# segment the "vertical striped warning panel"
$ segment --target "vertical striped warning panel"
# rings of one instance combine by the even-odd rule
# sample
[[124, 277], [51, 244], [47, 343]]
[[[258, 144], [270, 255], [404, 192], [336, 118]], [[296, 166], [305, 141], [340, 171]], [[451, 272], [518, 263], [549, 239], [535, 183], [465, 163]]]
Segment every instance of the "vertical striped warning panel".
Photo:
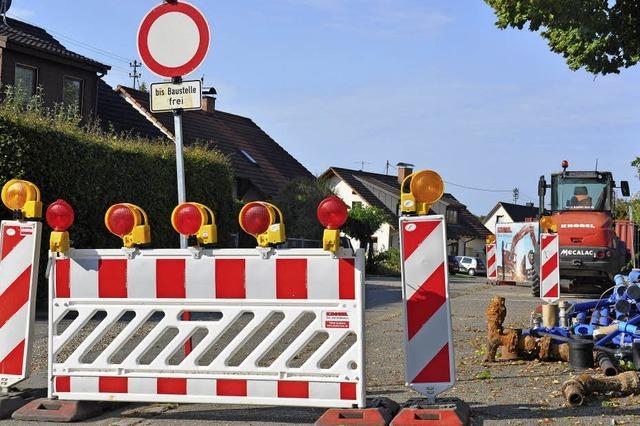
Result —
[[30, 353], [34, 320], [41, 232], [41, 224], [36, 222], [3, 221], [0, 225], [0, 388], [6, 388], [11, 387], [29, 376], [29, 357]]
[[431, 398], [451, 387], [455, 381], [455, 371], [448, 290], [448, 284], [445, 222], [443, 216], [423, 216], [419, 217], [400, 217], [400, 226], [403, 295], [405, 319], [405, 355], [406, 381], [411, 388]]
[[560, 298], [560, 285], [559, 262], [559, 239], [557, 234], [550, 234], [542, 233], [540, 239], [540, 297], [544, 302], [551, 303], [557, 302]]
[[486, 244], [487, 276], [488, 280], [493, 281], [497, 281], [497, 273], [496, 250], [496, 244], [494, 243], [492, 244]]

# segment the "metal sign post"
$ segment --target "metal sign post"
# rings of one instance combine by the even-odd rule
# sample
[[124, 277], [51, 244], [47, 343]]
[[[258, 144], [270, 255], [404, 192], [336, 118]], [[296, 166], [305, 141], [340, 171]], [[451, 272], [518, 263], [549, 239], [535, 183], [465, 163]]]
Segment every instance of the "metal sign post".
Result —
[[[186, 190], [184, 166], [184, 149], [183, 142], [182, 117], [183, 109], [177, 109], [173, 111], [174, 119], [174, 132], [175, 136], [176, 158], [177, 181], [178, 203], [181, 204], [186, 202]], [[184, 249], [188, 247], [187, 237], [183, 235], [180, 235], [180, 248]], [[183, 80], [179, 77], [173, 78], [173, 83], [178, 84]]]
[[[210, 30], [205, 17], [197, 8], [186, 2], [177, 2], [165, 3], [152, 9], [143, 19], [138, 32], [138, 51], [143, 62], [150, 70], [161, 77], [171, 78], [173, 85], [182, 85], [182, 77], [194, 71], [204, 60], [208, 52], [210, 41]], [[183, 108], [173, 109], [174, 116], [176, 155], [178, 202], [182, 203], [186, 202], [183, 144], [182, 119]], [[187, 248], [187, 238], [181, 235], [180, 240], [180, 248]], [[185, 98], [174, 98], [174, 105], [182, 105]], [[149, 103], [153, 106], [154, 92], [152, 87]], [[185, 105], [185, 108], [191, 109], [196, 105]]]

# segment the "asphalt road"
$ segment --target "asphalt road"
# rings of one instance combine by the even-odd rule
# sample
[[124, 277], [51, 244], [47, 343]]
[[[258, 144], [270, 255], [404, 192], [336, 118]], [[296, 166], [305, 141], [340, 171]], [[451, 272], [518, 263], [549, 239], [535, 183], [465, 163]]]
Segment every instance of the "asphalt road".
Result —
[[[508, 313], [505, 325], [513, 327], [527, 327], [530, 313], [537, 304], [526, 287], [491, 287], [481, 278], [464, 278], [451, 279], [450, 286], [457, 371], [457, 384], [443, 395], [461, 398], [472, 406], [473, 424], [491, 425], [498, 424], [556, 424], [579, 425], [640, 424], [640, 401], [637, 397], [615, 398], [606, 397], [594, 398], [585, 406], [577, 408], [566, 408], [560, 393], [561, 383], [575, 373], [565, 364], [516, 361], [487, 364], [482, 363], [484, 338], [486, 334], [484, 312], [491, 297], [497, 293], [507, 298]], [[383, 396], [401, 402], [420, 395], [404, 387], [401, 293], [398, 279], [369, 279], [366, 285], [366, 347], [367, 391], [368, 397]], [[92, 424], [107, 425], [162, 424], [253, 424], [309, 424], [314, 422], [325, 410], [284, 407], [227, 406], [223, 405], [129, 404], [91, 421]], [[32, 377], [24, 386], [44, 387], [46, 370], [46, 321], [38, 320], [36, 327], [36, 343]], [[4, 424], [25, 424], [18, 422], [5, 420]]]

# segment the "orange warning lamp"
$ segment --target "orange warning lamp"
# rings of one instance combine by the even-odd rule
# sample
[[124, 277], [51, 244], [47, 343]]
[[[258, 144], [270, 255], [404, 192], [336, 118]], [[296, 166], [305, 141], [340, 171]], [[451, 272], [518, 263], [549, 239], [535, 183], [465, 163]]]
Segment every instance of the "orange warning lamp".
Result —
[[174, 229], [180, 234], [188, 237], [195, 236], [199, 245], [213, 244], [217, 242], [217, 228], [215, 222], [215, 216], [212, 210], [208, 207], [199, 203], [191, 202], [187, 202], [178, 205], [173, 211], [171, 217], [171, 222]]
[[440, 175], [434, 171], [430, 170], [423, 170], [411, 174], [404, 179], [401, 186], [401, 212], [404, 214], [409, 214], [424, 215], [428, 214], [431, 205], [436, 202], [442, 197], [444, 190], [444, 184]]
[[283, 244], [286, 240], [284, 218], [280, 209], [274, 205], [266, 202], [257, 201], [246, 204], [241, 210], [239, 216], [239, 223], [243, 231], [255, 237], [260, 247], [267, 247], [272, 245]]
[[73, 225], [75, 218], [75, 214], [73, 208], [66, 201], [59, 199], [53, 203], [47, 208], [45, 216], [47, 224], [53, 229], [50, 238], [50, 251], [58, 253], [67, 253], [70, 248], [69, 233], [66, 231]]
[[32, 183], [24, 180], [12, 179], [7, 182], [2, 189], [1, 196], [2, 201], [7, 208], [19, 214], [21, 219], [34, 219], [42, 217], [42, 205], [40, 191], [38, 187]]
[[495, 244], [496, 240], [496, 238], [494, 234], [491, 234], [486, 237], [486, 244]]
[[317, 217], [320, 222], [325, 228], [323, 235], [323, 249], [334, 252], [340, 248], [340, 227], [344, 225], [348, 217], [348, 210], [347, 206], [339, 197], [332, 195], [321, 201], [317, 210]]
[[105, 224], [109, 232], [123, 239], [124, 247], [129, 248], [150, 243], [151, 239], [147, 213], [143, 209], [135, 205], [128, 203], [120, 203], [112, 206], [108, 209], [105, 215]]
[[557, 233], [557, 225], [551, 216], [542, 216], [539, 221], [541, 230], [541, 232], [546, 233]]

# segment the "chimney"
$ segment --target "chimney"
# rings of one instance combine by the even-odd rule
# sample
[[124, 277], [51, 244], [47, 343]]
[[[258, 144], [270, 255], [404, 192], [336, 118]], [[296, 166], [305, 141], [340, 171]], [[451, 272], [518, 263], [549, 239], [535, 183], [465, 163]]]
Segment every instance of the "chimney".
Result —
[[408, 163], [400, 162], [395, 166], [397, 167], [398, 175], [398, 181], [401, 185], [405, 178], [413, 172], [413, 169], [414, 165]]
[[217, 92], [214, 87], [210, 87], [210, 88], [203, 90], [202, 97], [202, 110], [209, 112], [215, 112], [215, 105]]

